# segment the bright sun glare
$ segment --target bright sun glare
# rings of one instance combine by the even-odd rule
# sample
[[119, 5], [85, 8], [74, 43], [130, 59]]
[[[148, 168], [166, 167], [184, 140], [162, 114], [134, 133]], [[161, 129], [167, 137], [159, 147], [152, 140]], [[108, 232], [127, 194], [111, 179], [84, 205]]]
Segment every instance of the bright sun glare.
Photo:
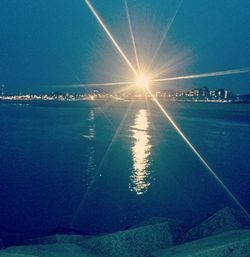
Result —
[[142, 88], [147, 88], [149, 85], [150, 80], [148, 76], [142, 73], [143, 74], [139, 74], [136, 79], [136, 86]]

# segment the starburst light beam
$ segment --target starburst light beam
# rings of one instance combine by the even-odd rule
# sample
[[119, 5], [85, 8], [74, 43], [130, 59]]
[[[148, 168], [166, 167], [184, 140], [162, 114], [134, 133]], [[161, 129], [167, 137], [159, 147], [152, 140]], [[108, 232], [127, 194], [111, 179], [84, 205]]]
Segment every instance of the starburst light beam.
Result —
[[77, 85], [81, 87], [85, 87], [100, 86], [111, 86], [126, 85], [130, 85], [135, 83], [133, 82], [129, 81], [131, 82], [109, 82], [103, 83], [87, 84], [83, 84]]
[[124, 0], [125, 8], [128, 22], [130, 34], [133, 47], [136, 61], [137, 65], [138, 71], [141, 72], [141, 70], [138, 56], [136, 44], [134, 34], [133, 32], [131, 19], [128, 6], [127, 0]]
[[111, 82], [99, 83], [83, 84], [79, 84], [63, 85], [55, 85], [52, 87], [67, 87], [74, 88], [87, 87], [104, 86], [117, 86], [121, 85], [125, 86], [128, 85], [132, 85], [136, 83], [134, 81], [130, 81], [128, 82]]
[[[242, 69], [231, 70], [215, 72], [199, 74], [189, 75], [174, 77], [165, 78], [155, 79], [149, 79], [148, 78], [149, 82], [155, 82], [153, 83], [168, 81], [182, 80], [191, 79], [203, 78], [210, 77], [224, 76], [238, 74], [246, 73], [250, 73], [250, 68], [240, 68]], [[102, 86], [131, 85], [136, 84], [136, 81], [126, 81], [128, 82], [123, 81], [121, 82], [108, 82], [102, 83], [84, 84], [64, 85], [58, 85], [58, 87], [85, 87]], [[137, 78], [141, 75], [137, 74]]]
[[148, 88], [147, 89], [147, 90], [150, 95], [160, 109], [164, 115], [174, 128], [184, 141], [207, 169], [210, 173], [233, 201], [243, 212], [247, 217], [250, 217], [249, 213], [247, 211], [239, 201], [233, 194], [229, 189], [221, 180], [216, 174], [213, 170], [201, 155], [192, 144], [188, 139], [177, 125], [172, 118], [162, 106], [160, 103]]
[[149, 70], [150, 69], [155, 60], [156, 56], [157, 58], [158, 53], [162, 46], [162, 45], [166, 38], [172, 26], [179, 11], [182, 5], [183, 1], [184, 0], [181, 0], [179, 3], [177, 8], [175, 12], [173, 17], [171, 19], [168, 25], [167, 24], [167, 28], [163, 34], [163, 35], [153, 55], [151, 62], [149, 66]]
[[107, 27], [102, 20], [92, 5], [89, 0], [85, 0], [85, 2], [97, 20], [112, 42], [115, 47], [126, 62], [133, 72], [137, 75], [137, 72], [125, 54], [110, 32]]
[[179, 80], [194, 79], [201, 78], [212, 77], [223, 76], [237, 74], [246, 73], [250, 73], [250, 68], [241, 68], [243, 69], [239, 69], [223, 71], [207, 73], [191, 75], [180, 76], [176, 77], [164, 78], [157, 79], [153, 79], [152, 82], [157, 82], [172, 81]]

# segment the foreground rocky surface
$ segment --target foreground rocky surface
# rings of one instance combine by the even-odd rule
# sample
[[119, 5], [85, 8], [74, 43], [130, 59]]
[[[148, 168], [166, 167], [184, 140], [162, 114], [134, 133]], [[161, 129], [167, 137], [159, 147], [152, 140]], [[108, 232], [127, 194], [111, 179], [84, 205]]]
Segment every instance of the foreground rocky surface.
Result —
[[0, 252], [0, 257], [30, 257], [34, 256], [39, 257], [92, 257], [96, 257], [101, 256], [96, 254], [94, 255], [92, 254], [87, 250], [75, 244], [70, 244], [64, 243], [66, 244], [59, 244], [37, 245], [33, 245], [25, 246], [11, 247], [5, 250], [1, 251]]
[[[66, 234], [59, 234], [32, 239], [22, 241], [22, 246], [10, 247], [0, 251], [0, 257], [92, 257], [96, 256], [125, 257], [250, 257], [250, 229], [241, 229], [249, 226], [249, 220], [238, 212], [229, 208], [224, 208], [213, 215], [208, 219], [186, 232], [184, 227], [181, 222], [164, 218], [153, 218], [137, 225], [126, 230], [110, 234], [90, 237], [89, 236]], [[180, 244], [181, 240], [186, 240], [186, 243]], [[4, 240], [2, 241], [2, 247], [4, 247]]]
[[[0, 257], [88, 257], [115, 256], [148, 257], [250, 257], [250, 230], [237, 230], [227, 232], [217, 235], [208, 237], [176, 246], [166, 249], [156, 249], [151, 252], [143, 250], [135, 253], [121, 250], [121, 248], [116, 252], [105, 255], [98, 254], [98, 248], [95, 252], [91, 252], [85, 248], [80, 244], [59, 243], [44, 245], [33, 245], [13, 247], [0, 251]], [[100, 251], [104, 251], [101, 248]]]
[[151, 252], [157, 249], [162, 249], [170, 247], [175, 245], [175, 239], [180, 232], [180, 230], [177, 224], [175, 225], [172, 223], [167, 222], [163, 222], [131, 229], [90, 239], [86, 240], [79, 244], [84, 247], [89, 249], [96, 253], [103, 254], [110, 256], [116, 257], [121, 256], [127, 257], [138, 256], [149, 256]]
[[72, 235], [57, 235], [27, 240], [24, 243], [29, 245], [8, 248], [0, 253], [0, 254], [11, 254], [24, 254], [42, 257], [68, 257], [72, 256], [76, 257], [101, 256], [103, 255], [108, 256], [123, 256], [130, 257], [149, 256], [151, 252], [157, 249], [164, 249], [173, 246], [175, 243], [175, 239], [180, 231], [180, 229], [177, 224], [172, 221], [171, 222], [165, 221], [167, 222], [155, 223], [150, 225], [144, 224], [139, 227], [131, 228], [131, 229], [111, 234], [104, 235], [91, 238], [82, 236]]
[[189, 241], [203, 238], [209, 236], [214, 235], [228, 231], [234, 230], [245, 229], [250, 228], [249, 223], [250, 225], [249, 218], [237, 210], [230, 208], [227, 207], [220, 210], [213, 215], [209, 218], [204, 221], [200, 224], [191, 229], [187, 232], [185, 236], [184, 241]]
[[152, 256], [157, 257], [250, 257], [250, 230], [238, 230], [236, 231], [232, 231], [209, 237], [187, 243], [168, 249], [154, 252]]

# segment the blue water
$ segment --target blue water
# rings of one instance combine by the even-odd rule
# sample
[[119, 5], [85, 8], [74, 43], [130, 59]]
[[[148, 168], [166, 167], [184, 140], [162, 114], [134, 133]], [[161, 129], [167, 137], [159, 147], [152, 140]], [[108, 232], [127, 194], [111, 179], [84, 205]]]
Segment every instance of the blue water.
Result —
[[[1, 102], [0, 107], [0, 175], [0, 226], [36, 235], [46, 233], [58, 227], [71, 227], [86, 233], [108, 232], [126, 228], [148, 217], [161, 216], [182, 220], [191, 225], [203, 219], [217, 210], [226, 206], [237, 207], [179, 136], [154, 103], [134, 102], [35, 102], [5, 103]], [[250, 212], [250, 105], [224, 104], [188, 104], [172, 103], [163, 105], [196, 148], [214, 170], [218, 176], [238, 199], [246, 209]]]

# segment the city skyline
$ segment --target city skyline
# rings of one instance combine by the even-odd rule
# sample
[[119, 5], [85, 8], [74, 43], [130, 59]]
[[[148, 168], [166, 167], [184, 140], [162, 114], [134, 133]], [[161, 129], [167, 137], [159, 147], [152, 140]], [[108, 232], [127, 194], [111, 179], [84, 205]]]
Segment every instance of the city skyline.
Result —
[[53, 100], [60, 101], [84, 101], [103, 100], [107, 101], [132, 100], [145, 100], [145, 98], [149, 99], [154, 100], [154, 98], [162, 100], [169, 102], [192, 102], [221, 103], [250, 103], [250, 94], [240, 95], [222, 88], [218, 89], [209, 89], [208, 87], [194, 88], [187, 90], [178, 90], [170, 89], [159, 91], [152, 91], [151, 89], [151, 94], [146, 92], [145, 90], [138, 89], [127, 91], [107, 91], [104, 89], [95, 89], [93, 88], [87, 92], [79, 92], [75, 93], [63, 92], [63, 91], [27, 93], [25, 94], [21, 93], [17, 94], [5, 94], [4, 90], [4, 86], [1, 86], [0, 91], [0, 100], [9, 100], [13, 101], [20, 100], [47, 100], [49, 101]]

